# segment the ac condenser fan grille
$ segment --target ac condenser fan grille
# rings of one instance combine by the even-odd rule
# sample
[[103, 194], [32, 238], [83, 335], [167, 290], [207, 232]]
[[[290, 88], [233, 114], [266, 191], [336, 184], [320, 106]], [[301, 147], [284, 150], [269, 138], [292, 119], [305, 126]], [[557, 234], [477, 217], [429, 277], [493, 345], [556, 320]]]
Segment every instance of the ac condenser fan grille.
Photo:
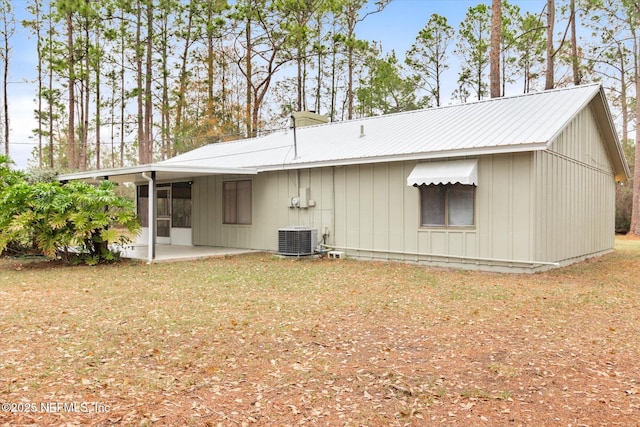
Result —
[[313, 255], [317, 244], [317, 230], [314, 230], [307, 227], [288, 227], [279, 230], [278, 248], [278, 252], [280, 255], [293, 256], [298, 256]]

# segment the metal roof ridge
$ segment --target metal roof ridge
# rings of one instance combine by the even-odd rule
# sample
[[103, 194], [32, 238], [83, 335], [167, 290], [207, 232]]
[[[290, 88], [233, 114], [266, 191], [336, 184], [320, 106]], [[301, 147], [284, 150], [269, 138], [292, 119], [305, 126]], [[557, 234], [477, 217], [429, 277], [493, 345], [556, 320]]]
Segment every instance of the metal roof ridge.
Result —
[[334, 122], [330, 122], [326, 124], [316, 125], [317, 126], [323, 126], [344, 123], [356, 122], [360, 121], [373, 120], [386, 117], [394, 117], [406, 115], [422, 113], [422, 112], [440, 110], [481, 104], [486, 103], [503, 101], [520, 98], [538, 96], [546, 94], [583, 89], [601, 87], [601, 84], [597, 83], [588, 83], [579, 85], [569, 86], [539, 91], [492, 98], [484, 98], [480, 100], [474, 100], [466, 102], [454, 104], [450, 104], [433, 107], [428, 107], [419, 109], [379, 115], [363, 117], [349, 120]]

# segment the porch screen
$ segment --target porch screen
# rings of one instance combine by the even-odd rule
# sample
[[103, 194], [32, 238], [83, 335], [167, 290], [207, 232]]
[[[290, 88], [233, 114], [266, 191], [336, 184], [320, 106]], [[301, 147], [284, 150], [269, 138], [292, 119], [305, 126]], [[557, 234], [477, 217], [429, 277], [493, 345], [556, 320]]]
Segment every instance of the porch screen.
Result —
[[172, 198], [172, 227], [177, 228], [191, 228], [192, 224], [192, 207], [191, 184], [187, 182], [172, 183], [172, 190], [171, 194]]
[[140, 223], [142, 227], [149, 227], [148, 216], [148, 202], [149, 185], [138, 185], [137, 188], [137, 213]]

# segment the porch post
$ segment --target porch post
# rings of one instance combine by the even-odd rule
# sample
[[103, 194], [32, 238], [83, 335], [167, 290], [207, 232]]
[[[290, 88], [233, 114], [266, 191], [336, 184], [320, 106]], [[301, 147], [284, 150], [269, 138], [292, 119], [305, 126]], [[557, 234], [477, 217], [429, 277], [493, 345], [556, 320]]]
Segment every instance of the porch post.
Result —
[[152, 262], [156, 256], [156, 245], [157, 223], [157, 210], [156, 195], [155, 190], [156, 172], [152, 170], [151, 174], [150, 191], [150, 196], [149, 200], [153, 202], [149, 204], [151, 212], [149, 217], [153, 219], [150, 229], [151, 234], [150, 237], [150, 244], [149, 258], [148, 262]]
[[148, 256], [148, 264], [152, 263], [155, 257], [155, 248], [156, 222], [155, 193], [155, 181], [156, 175], [155, 171], [152, 171], [149, 177], [146, 172], [142, 172], [142, 177], [148, 181]]

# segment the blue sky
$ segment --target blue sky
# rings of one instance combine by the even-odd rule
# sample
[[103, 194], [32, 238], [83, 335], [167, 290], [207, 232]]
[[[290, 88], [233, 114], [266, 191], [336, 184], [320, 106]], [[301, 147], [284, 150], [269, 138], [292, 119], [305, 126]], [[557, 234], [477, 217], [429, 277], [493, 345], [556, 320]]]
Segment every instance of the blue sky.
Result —
[[[468, 9], [482, 3], [490, 6], [491, 0], [480, 1], [464, 0], [392, 0], [382, 12], [368, 16], [365, 20], [358, 24], [357, 33], [359, 37], [369, 40], [377, 40], [382, 42], [382, 46], [385, 51], [395, 50], [399, 54], [404, 54], [413, 44], [418, 33], [425, 25], [432, 14], [436, 13], [447, 18], [450, 25], [457, 29], [459, 24], [463, 19]], [[510, 0], [510, 3], [519, 6], [523, 13], [527, 11], [534, 13], [542, 12], [546, 4], [546, 0]]]
[[[445, 16], [455, 29], [469, 8], [483, 2], [466, 0], [392, 0], [390, 4], [380, 13], [369, 16], [355, 28], [359, 38], [381, 42], [384, 53], [395, 49], [398, 56], [402, 57], [415, 41], [417, 34], [425, 25], [431, 15], [435, 13]], [[31, 131], [37, 126], [32, 114], [36, 107], [36, 87], [34, 82], [36, 59], [35, 44], [32, 36], [19, 26], [12, 40], [13, 49], [10, 61], [10, 79], [9, 92], [11, 156], [21, 169], [25, 167], [37, 142]], [[543, 10], [546, 0], [513, 0], [522, 10], [538, 13]], [[18, 20], [24, 18], [25, 0], [17, 0], [13, 3]], [[449, 82], [452, 88], [458, 73], [452, 69], [448, 76], [454, 82]], [[483, 3], [490, 4], [490, 0]]]

